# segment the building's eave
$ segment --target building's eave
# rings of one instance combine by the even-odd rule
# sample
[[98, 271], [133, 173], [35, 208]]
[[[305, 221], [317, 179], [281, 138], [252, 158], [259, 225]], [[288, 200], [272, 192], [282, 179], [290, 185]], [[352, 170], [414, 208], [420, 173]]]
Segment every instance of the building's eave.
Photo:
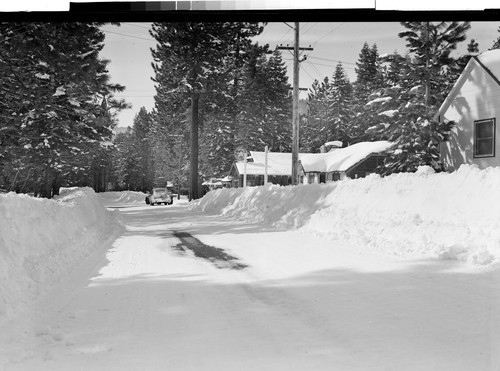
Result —
[[447, 96], [437, 112], [436, 113], [433, 118], [434, 122], [440, 120], [440, 116], [448, 109], [452, 102], [455, 98], [459, 91], [462, 87], [471, 71], [476, 65], [477, 61], [478, 63], [477, 57], [472, 57], [464, 69]]

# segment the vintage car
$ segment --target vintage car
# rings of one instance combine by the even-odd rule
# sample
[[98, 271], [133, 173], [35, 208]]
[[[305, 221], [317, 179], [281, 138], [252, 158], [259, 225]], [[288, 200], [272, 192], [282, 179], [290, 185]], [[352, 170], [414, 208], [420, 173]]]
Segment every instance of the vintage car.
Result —
[[173, 202], [173, 198], [174, 196], [172, 192], [166, 188], [153, 188], [151, 194], [147, 195], [145, 200], [146, 204], [150, 204], [152, 206], [160, 204], [171, 205]]

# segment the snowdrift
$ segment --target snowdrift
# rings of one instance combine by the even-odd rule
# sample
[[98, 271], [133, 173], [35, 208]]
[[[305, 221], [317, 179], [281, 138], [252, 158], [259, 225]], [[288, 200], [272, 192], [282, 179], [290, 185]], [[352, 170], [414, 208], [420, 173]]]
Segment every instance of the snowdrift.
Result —
[[146, 193], [135, 191], [114, 191], [110, 192], [106, 192], [97, 194], [99, 198], [106, 206], [119, 205], [128, 205], [145, 204]]
[[118, 211], [114, 212], [105, 209], [92, 189], [88, 188], [61, 189], [61, 195], [53, 200], [34, 198], [27, 195], [11, 193], [0, 195], [0, 320], [8, 317], [21, 309], [38, 297], [51, 286], [62, 279], [78, 262], [100, 246], [107, 240], [115, 237], [122, 231]]
[[463, 166], [455, 173], [435, 173], [431, 168], [423, 167], [415, 173], [402, 173], [382, 178], [374, 174], [366, 178], [325, 184], [300, 185], [295, 187], [283, 187], [269, 184], [264, 186], [211, 191], [193, 205], [194, 210], [220, 214], [282, 228], [291, 228], [337, 240], [347, 240], [361, 246], [389, 254], [402, 256], [419, 255], [465, 261], [482, 265], [493, 263], [500, 258], [500, 174], [500, 167], [481, 170], [473, 166]]

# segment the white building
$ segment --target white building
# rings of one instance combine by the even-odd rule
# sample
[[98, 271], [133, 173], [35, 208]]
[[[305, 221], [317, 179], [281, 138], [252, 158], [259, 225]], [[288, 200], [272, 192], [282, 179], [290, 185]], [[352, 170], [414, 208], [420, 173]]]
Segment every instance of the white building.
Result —
[[455, 121], [456, 125], [452, 130], [450, 138], [447, 142], [441, 143], [440, 148], [441, 159], [444, 163], [447, 170], [454, 170], [463, 164], [476, 164], [482, 169], [491, 166], [500, 166], [499, 149], [499, 133], [496, 123], [500, 115], [500, 50], [492, 50], [471, 58], [464, 70], [440, 108], [435, 118], [442, 122]]
[[[360, 178], [374, 172], [377, 167], [383, 163], [384, 153], [392, 145], [386, 141], [362, 142], [343, 148], [335, 148], [326, 153], [299, 153], [300, 175], [300, 182], [305, 184], [316, 183], [323, 183], [340, 180], [347, 178]], [[291, 184], [292, 153], [284, 153], [268, 152], [267, 167], [268, 181], [275, 184], [286, 185]], [[265, 152], [251, 151], [251, 162], [246, 163], [247, 185], [250, 186], [264, 185], [265, 163]], [[233, 180], [233, 187], [242, 186], [246, 165], [242, 162], [235, 162], [231, 168], [230, 176]]]
[[343, 148], [337, 148], [325, 153], [307, 154], [300, 159], [304, 174], [303, 179], [303, 183], [319, 183], [328, 182], [350, 178], [354, 179], [364, 177], [374, 172], [377, 167], [383, 164], [385, 156], [384, 152], [391, 148], [391, 143], [386, 141], [378, 141], [376, 142], [362, 142]]

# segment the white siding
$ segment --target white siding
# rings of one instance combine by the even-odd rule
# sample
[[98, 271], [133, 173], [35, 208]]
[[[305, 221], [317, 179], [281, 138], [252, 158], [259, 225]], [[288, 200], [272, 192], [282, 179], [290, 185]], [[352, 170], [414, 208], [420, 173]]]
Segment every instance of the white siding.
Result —
[[[456, 169], [463, 164], [476, 164], [481, 168], [485, 168], [489, 166], [500, 166], [500, 138], [499, 134], [500, 116], [500, 86], [485, 69], [473, 60], [474, 65], [466, 77], [461, 87], [447, 109], [441, 115], [441, 121], [455, 121], [457, 124], [453, 131], [449, 142], [441, 143], [441, 155], [444, 162], [450, 170]], [[495, 149], [495, 157], [479, 158], [473, 158], [474, 132], [474, 121], [486, 119], [496, 118]]]

